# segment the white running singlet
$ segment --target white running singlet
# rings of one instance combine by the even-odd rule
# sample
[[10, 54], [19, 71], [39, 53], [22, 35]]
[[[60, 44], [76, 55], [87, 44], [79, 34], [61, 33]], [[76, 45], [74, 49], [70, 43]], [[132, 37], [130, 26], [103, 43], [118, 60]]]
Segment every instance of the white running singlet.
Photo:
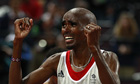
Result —
[[68, 52], [63, 52], [60, 57], [59, 63], [57, 69], [57, 83], [60, 84], [102, 84], [99, 78], [98, 69], [96, 63], [96, 61], [95, 63], [93, 56], [90, 62], [85, 68], [85, 69], [79, 72], [75, 72], [72, 68], [70, 62], [70, 51], [66, 51]]

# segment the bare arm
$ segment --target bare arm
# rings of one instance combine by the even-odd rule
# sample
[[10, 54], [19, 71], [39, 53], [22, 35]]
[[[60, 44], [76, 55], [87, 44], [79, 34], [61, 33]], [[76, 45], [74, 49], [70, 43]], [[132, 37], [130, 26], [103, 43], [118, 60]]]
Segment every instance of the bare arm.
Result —
[[62, 53], [59, 53], [55, 54], [49, 57], [38, 69], [32, 72], [23, 79], [23, 83], [24, 82], [23, 84], [42, 84], [49, 78], [52, 76], [56, 76], [57, 75], [56, 71], [57, 73], [57, 66], [59, 61], [60, 55]]
[[[33, 24], [33, 20], [31, 18], [29, 21], [29, 18], [24, 18], [20, 19], [17, 19], [14, 24], [15, 26], [15, 38], [13, 44], [13, 56], [11, 56], [15, 59], [19, 58], [18, 59], [22, 58], [21, 57], [21, 54], [23, 39], [27, 36], [30, 31]], [[21, 64], [22, 63], [18, 62], [11, 61], [11, 63], [9, 73], [9, 84], [20, 84], [21, 82], [22, 77], [21, 70], [21, 66], [20, 68]], [[30, 24], [26, 22], [30, 21], [31, 24], [29, 25]]]
[[[22, 79], [21, 63], [22, 62], [18, 61], [20, 62], [12, 61], [11, 62], [9, 73], [9, 84], [44, 84], [42, 83], [50, 77], [50, 76], [55, 75], [56, 75], [57, 64], [59, 60], [59, 54], [55, 54], [55, 55], [50, 57], [36, 70], [32, 72], [24, 78]], [[15, 35], [13, 51], [13, 58], [21, 58], [22, 43], [24, 39], [29, 33], [33, 24], [33, 20], [31, 19], [25, 18], [21, 18], [23, 19], [17, 19], [14, 24], [15, 24]], [[29, 24], [28, 22], [29, 20]]]
[[87, 42], [90, 49], [93, 55], [96, 62], [98, 68], [99, 74], [100, 79], [103, 84], [120, 84], [120, 82], [118, 74], [119, 65], [117, 57], [113, 52], [112, 55], [110, 55], [111, 53], [110, 54], [106, 53], [106, 55], [103, 55], [100, 50], [99, 44], [99, 40], [101, 29], [99, 26], [94, 23], [89, 23], [91, 24], [88, 24], [84, 30], [85, 32], [85, 34], [87, 38]]
[[92, 50], [92, 54], [93, 53], [97, 56], [94, 56], [94, 57], [96, 61], [97, 66], [99, 71], [99, 75], [100, 79], [103, 84], [120, 84], [119, 75], [118, 74], [119, 68], [119, 64], [116, 54], [115, 54], [111, 52], [106, 52], [105, 50], [104, 55], [103, 53], [102, 55], [100, 51], [95, 51], [93, 52]]

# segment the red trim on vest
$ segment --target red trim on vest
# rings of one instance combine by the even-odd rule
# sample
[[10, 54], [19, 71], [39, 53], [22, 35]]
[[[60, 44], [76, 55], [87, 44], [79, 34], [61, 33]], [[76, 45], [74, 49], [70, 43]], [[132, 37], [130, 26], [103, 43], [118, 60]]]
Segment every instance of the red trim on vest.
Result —
[[72, 68], [70, 62], [70, 51], [67, 51], [66, 56], [66, 63], [69, 74], [73, 80], [77, 81], [81, 79], [88, 71], [93, 64], [95, 60], [94, 60], [93, 56], [90, 62], [85, 68], [85, 69], [79, 72], [75, 72]]

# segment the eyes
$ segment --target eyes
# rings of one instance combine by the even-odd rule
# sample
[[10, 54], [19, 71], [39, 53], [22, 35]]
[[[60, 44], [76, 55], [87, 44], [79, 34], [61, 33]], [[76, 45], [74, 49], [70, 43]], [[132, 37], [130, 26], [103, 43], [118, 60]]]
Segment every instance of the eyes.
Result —
[[76, 27], [77, 25], [77, 23], [76, 22], [68, 21], [68, 22], [67, 24], [64, 20], [64, 22], [62, 22], [62, 27], [65, 28], [69, 25], [72, 27]]
[[62, 23], [62, 27], [65, 28], [66, 26], [67, 25]]
[[76, 22], [72, 22], [71, 25], [73, 27], [77, 26], [77, 23]]

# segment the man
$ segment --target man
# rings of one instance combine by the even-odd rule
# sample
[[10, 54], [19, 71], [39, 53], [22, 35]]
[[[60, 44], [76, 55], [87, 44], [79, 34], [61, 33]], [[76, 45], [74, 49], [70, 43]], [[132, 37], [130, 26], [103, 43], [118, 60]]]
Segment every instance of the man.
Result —
[[61, 53], [57, 53], [48, 58], [38, 69], [32, 72], [24, 78], [22, 80], [22, 77], [20, 65], [21, 51], [23, 39], [27, 36], [30, 31], [33, 24], [33, 20], [29, 19], [30, 25], [28, 22], [28, 18], [17, 19], [14, 24], [15, 24], [15, 35], [13, 53], [13, 59], [11, 63], [9, 77], [9, 83], [12, 84], [41, 84], [45, 81], [50, 77], [53, 76], [57, 76], [57, 83], [60, 84], [120, 84], [119, 76], [118, 75], [119, 65], [118, 60], [116, 55], [112, 52], [101, 50], [100, 51], [99, 40], [101, 29], [101, 27], [97, 25], [96, 18], [93, 13], [86, 9], [82, 8], [74, 8], [65, 13], [63, 17], [62, 24], [62, 33], [64, 37], [66, 46], [69, 50], [69, 51]]

